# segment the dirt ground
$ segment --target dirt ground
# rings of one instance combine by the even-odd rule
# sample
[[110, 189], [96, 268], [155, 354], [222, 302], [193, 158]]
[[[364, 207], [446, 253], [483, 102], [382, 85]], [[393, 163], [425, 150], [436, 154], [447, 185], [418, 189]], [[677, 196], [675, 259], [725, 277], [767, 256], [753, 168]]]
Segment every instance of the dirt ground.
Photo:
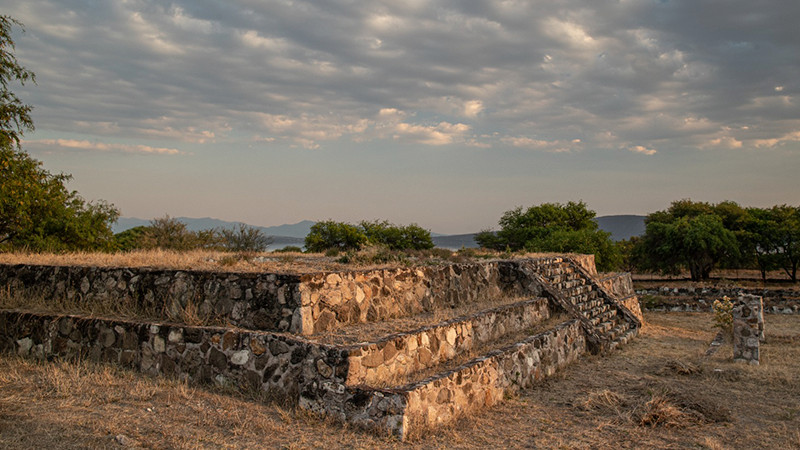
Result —
[[186, 385], [174, 380], [155, 379], [108, 366], [64, 362], [38, 363], [7, 355], [0, 356], [0, 448], [329, 448], [760, 448], [800, 448], [800, 316], [766, 316], [767, 342], [761, 347], [761, 366], [750, 366], [731, 362], [731, 346], [723, 347], [712, 359], [702, 359], [715, 333], [710, 313], [650, 313], [646, 317], [649, 323], [637, 339], [606, 357], [588, 356], [545, 383], [495, 407], [448, 426], [416, 436], [408, 442], [368, 434], [275, 404], [263, 403], [251, 396]]

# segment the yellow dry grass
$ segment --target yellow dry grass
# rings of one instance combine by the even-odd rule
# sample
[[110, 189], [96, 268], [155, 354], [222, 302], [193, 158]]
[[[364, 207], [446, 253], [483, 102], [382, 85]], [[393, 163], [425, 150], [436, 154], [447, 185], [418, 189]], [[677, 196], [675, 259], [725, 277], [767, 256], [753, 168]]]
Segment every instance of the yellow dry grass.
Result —
[[[37, 363], [6, 355], [0, 356], [0, 448], [327, 448], [587, 448], [598, 449], [697, 448], [715, 449], [744, 448], [800, 449], [800, 316], [767, 316], [767, 341], [763, 346], [760, 367], [732, 363], [730, 346], [722, 349], [711, 360], [702, 357], [714, 334], [710, 313], [650, 313], [647, 317], [648, 326], [636, 340], [607, 356], [588, 356], [535, 389], [527, 390], [497, 406], [403, 443], [391, 438], [375, 436], [273, 403], [262, 404], [255, 398], [208, 388], [199, 388], [173, 380], [155, 379], [112, 367], [69, 362]], [[688, 373], [672, 360], [700, 368]]]
[[[453, 261], [422, 255], [422, 259], [414, 258], [377, 264], [373, 263], [339, 263], [336, 257], [327, 257], [321, 254], [295, 253], [278, 253], [272, 252], [243, 254], [208, 250], [179, 251], [161, 250], [157, 249], [112, 253], [88, 252], [62, 253], [63, 254], [19, 252], [0, 253], [0, 264], [15, 264], [104, 267], [141, 267], [169, 269], [233, 272], [303, 273], [313, 273], [327, 271], [361, 270], [398, 267], [404, 267], [408, 265], [447, 263]], [[475, 252], [473, 256], [458, 256], [455, 260], [462, 262], [479, 261], [495, 258], [523, 258], [553, 256], [557, 255], [552, 253], [520, 253], [509, 255], [497, 252], [483, 251]]]

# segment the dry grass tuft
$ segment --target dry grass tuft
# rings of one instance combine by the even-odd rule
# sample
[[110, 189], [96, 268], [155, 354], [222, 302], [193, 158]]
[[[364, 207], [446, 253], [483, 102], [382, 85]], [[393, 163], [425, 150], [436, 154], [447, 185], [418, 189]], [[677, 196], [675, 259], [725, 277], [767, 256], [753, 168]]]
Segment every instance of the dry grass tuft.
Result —
[[684, 428], [696, 422], [692, 416], [684, 412], [671, 401], [666, 395], [660, 394], [655, 394], [650, 400], [645, 403], [638, 421], [640, 425], [645, 426], [654, 427], [659, 426], [677, 428]]
[[665, 364], [665, 369], [673, 373], [681, 375], [694, 375], [702, 373], [702, 367], [701, 367], [690, 362], [686, 362], [675, 359], [669, 359]]
[[586, 397], [579, 402], [579, 406], [583, 409], [589, 411], [596, 411], [604, 413], [610, 413], [622, 417], [623, 415], [623, 409], [626, 403], [623, 396], [613, 391], [606, 389], [602, 389], [602, 390], [590, 392]]

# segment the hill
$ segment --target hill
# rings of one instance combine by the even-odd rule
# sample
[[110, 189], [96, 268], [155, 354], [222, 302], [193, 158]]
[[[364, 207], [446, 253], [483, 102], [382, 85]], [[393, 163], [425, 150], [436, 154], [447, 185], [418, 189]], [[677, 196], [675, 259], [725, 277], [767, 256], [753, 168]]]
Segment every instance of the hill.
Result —
[[640, 236], [644, 234], [645, 230], [644, 220], [646, 216], [636, 215], [611, 215], [594, 218], [600, 229], [611, 233], [611, 238], [616, 241], [628, 239], [634, 236]]
[[[308, 233], [311, 226], [316, 222], [304, 220], [295, 224], [287, 224], [267, 227], [261, 226], [252, 226], [261, 230], [264, 234], [272, 236], [290, 238], [299, 238], [302, 240]], [[176, 217], [177, 220], [185, 224], [190, 231], [197, 231], [216, 228], [231, 228], [243, 222], [233, 222], [212, 218], [198, 218]], [[113, 233], [118, 233], [137, 226], [146, 226], [150, 224], [150, 220], [135, 218], [121, 217], [112, 227]]]

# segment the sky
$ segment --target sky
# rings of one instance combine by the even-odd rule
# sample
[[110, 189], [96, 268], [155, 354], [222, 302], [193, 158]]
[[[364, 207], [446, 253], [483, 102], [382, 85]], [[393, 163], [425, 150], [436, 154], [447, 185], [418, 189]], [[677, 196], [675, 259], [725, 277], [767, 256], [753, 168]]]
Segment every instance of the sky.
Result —
[[18, 61], [36, 74], [37, 83], [11, 87], [30, 106], [37, 130], [25, 134], [23, 148], [52, 171], [73, 174], [69, 187], [92, 201], [103, 199], [117, 206], [124, 217], [152, 218], [165, 216], [211, 217], [265, 226], [326, 219], [355, 222], [382, 218], [398, 224], [416, 223], [437, 233], [469, 233], [496, 226], [502, 213], [515, 207], [582, 200], [599, 215], [649, 214], [683, 198], [713, 202], [732, 200], [746, 206], [797, 205], [800, 198], [800, 34], [797, 30], [798, 0], [593, 0], [315, 1], [211, 0], [159, 1], [0, 0], [1, 10], [25, 24], [14, 32]]

